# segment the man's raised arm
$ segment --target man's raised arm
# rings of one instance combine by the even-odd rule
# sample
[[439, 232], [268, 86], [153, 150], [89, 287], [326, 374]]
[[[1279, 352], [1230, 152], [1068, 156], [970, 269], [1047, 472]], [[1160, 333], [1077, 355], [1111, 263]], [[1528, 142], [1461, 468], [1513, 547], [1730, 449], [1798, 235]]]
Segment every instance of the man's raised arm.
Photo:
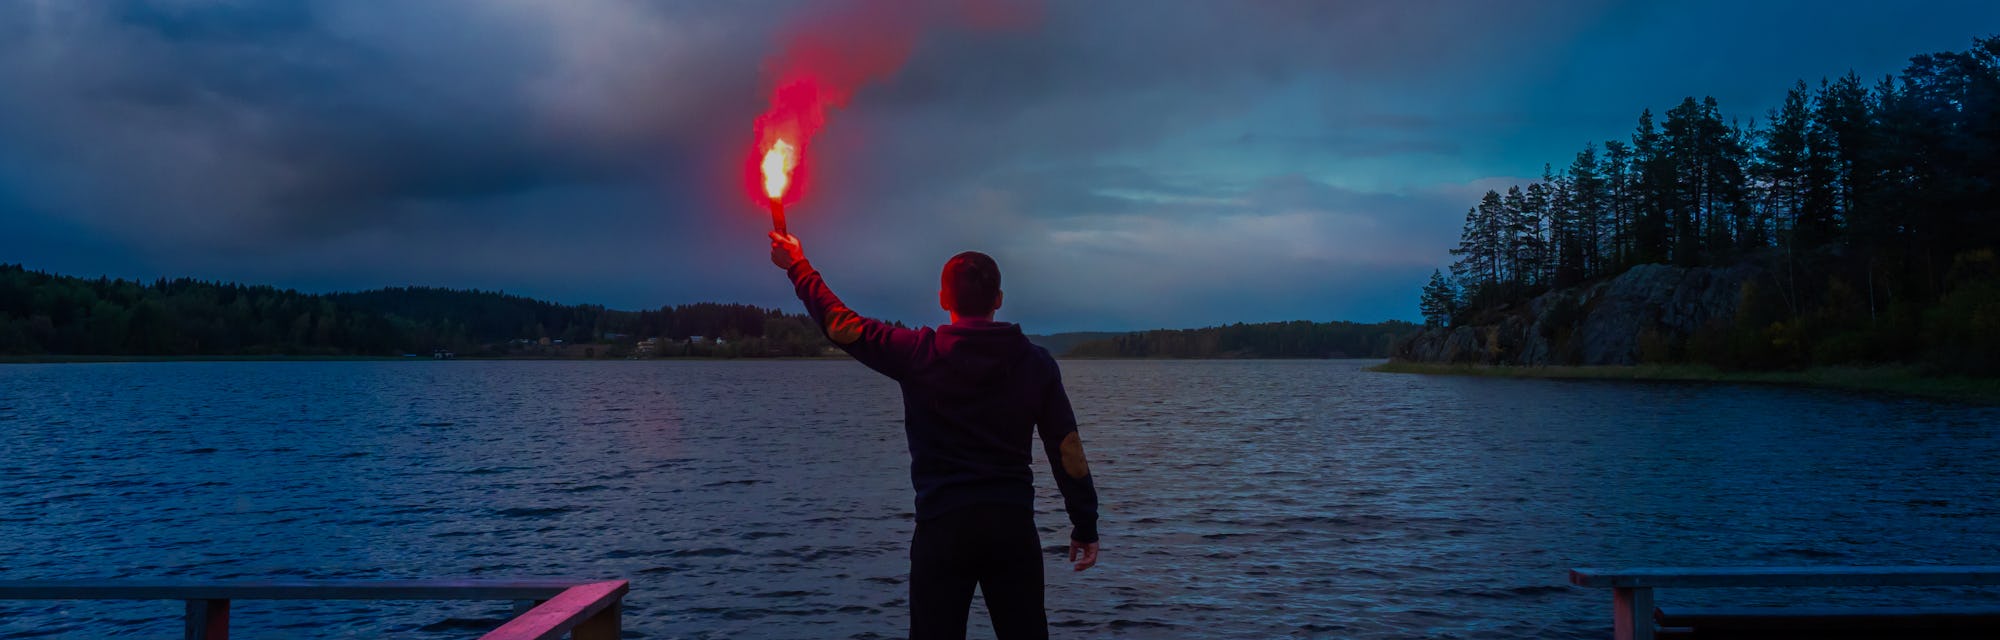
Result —
[[831, 341], [857, 360], [892, 379], [901, 380], [907, 373], [921, 338], [918, 332], [862, 316], [846, 306], [826, 284], [820, 274], [804, 257], [801, 245], [794, 236], [770, 232], [773, 264], [786, 270], [795, 287], [795, 293], [805, 305], [811, 318]]

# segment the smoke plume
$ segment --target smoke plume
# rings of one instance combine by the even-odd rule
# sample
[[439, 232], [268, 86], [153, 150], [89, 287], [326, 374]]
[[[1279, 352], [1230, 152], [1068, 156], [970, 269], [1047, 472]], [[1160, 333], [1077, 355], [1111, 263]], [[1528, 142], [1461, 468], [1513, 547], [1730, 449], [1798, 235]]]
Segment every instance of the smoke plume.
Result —
[[[990, 31], [1029, 28], [1042, 15], [1038, 4], [1025, 0], [959, 0], [931, 3], [913, 3], [890, 0], [857, 0], [817, 5], [780, 32], [781, 46], [764, 62], [771, 106], [754, 120], [754, 144], [745, 174], [752, 193], [762, 197], [762, 177], [758, 166], [766, 150], [782, 138], [794, 147], [801, 158], [810, 158], [812, 137], [825, 125], [831, 112], [845, 107], [861, 88], [890, 78], [905, 65], [927, 32], [959, 29]], [[786, 200], [796, 199], [810, 181], [809, 163], [801, 160]]]

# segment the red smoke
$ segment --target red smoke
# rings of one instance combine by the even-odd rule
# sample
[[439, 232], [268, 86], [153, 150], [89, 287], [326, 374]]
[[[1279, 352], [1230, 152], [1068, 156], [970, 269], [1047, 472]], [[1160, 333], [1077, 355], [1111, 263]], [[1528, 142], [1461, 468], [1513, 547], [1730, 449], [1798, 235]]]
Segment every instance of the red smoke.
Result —
[[796, 202], [808, 183], [812, 137], [825, 125], [830, 112], [845, 107], [861, 87], [891, 77], [906, 63], [926, 30], [933, 26], [957, 26], [983, 30], [1015, 29], [1031, 25], [1040, 18], [1039, 3], [1032, 0], [952, 0], [944, 2], [910, 2], [898, 0], [855, 0], [814, 4], [815, 9], [794, 22], [781, 33], [782, 47], [766, 60], [764, 72], [769, 80], [770, 108], [755, 118], [753, 145], [746, 164], [746, 182], [759, 201], [766, 200], [760, 166], [764, 155], [779, 138], [796, 147], [799, 160], [782, 202]]

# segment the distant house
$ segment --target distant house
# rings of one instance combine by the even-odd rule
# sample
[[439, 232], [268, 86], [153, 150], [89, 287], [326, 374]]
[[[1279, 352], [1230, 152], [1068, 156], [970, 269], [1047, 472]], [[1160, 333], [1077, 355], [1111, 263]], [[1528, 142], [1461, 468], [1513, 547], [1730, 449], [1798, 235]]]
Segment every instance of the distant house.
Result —
[[643, 355], [655, 353], [659, 346], [661, 341], [658, 337], [638, 341], [635, 350], [636, 354]]
[[691, 335], [688, 340], [690, 344], [696, 344], [704, 342], [704, 336], [698, 335]]

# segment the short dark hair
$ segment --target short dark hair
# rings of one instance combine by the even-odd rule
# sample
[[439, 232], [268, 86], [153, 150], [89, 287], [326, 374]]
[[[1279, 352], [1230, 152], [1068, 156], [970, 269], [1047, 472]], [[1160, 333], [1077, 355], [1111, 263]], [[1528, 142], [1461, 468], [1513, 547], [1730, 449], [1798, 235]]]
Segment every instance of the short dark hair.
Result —
[[945, 263], [941, 277], [942, 287], [953, 303], [955, 313], [966, 316], [985, 316], [993, 313], [995, 298], [999, 295], [1001, 284], [1001, 275], [996, 262], [989, 255], [976, 251], [965, 251], [954, 256]]

